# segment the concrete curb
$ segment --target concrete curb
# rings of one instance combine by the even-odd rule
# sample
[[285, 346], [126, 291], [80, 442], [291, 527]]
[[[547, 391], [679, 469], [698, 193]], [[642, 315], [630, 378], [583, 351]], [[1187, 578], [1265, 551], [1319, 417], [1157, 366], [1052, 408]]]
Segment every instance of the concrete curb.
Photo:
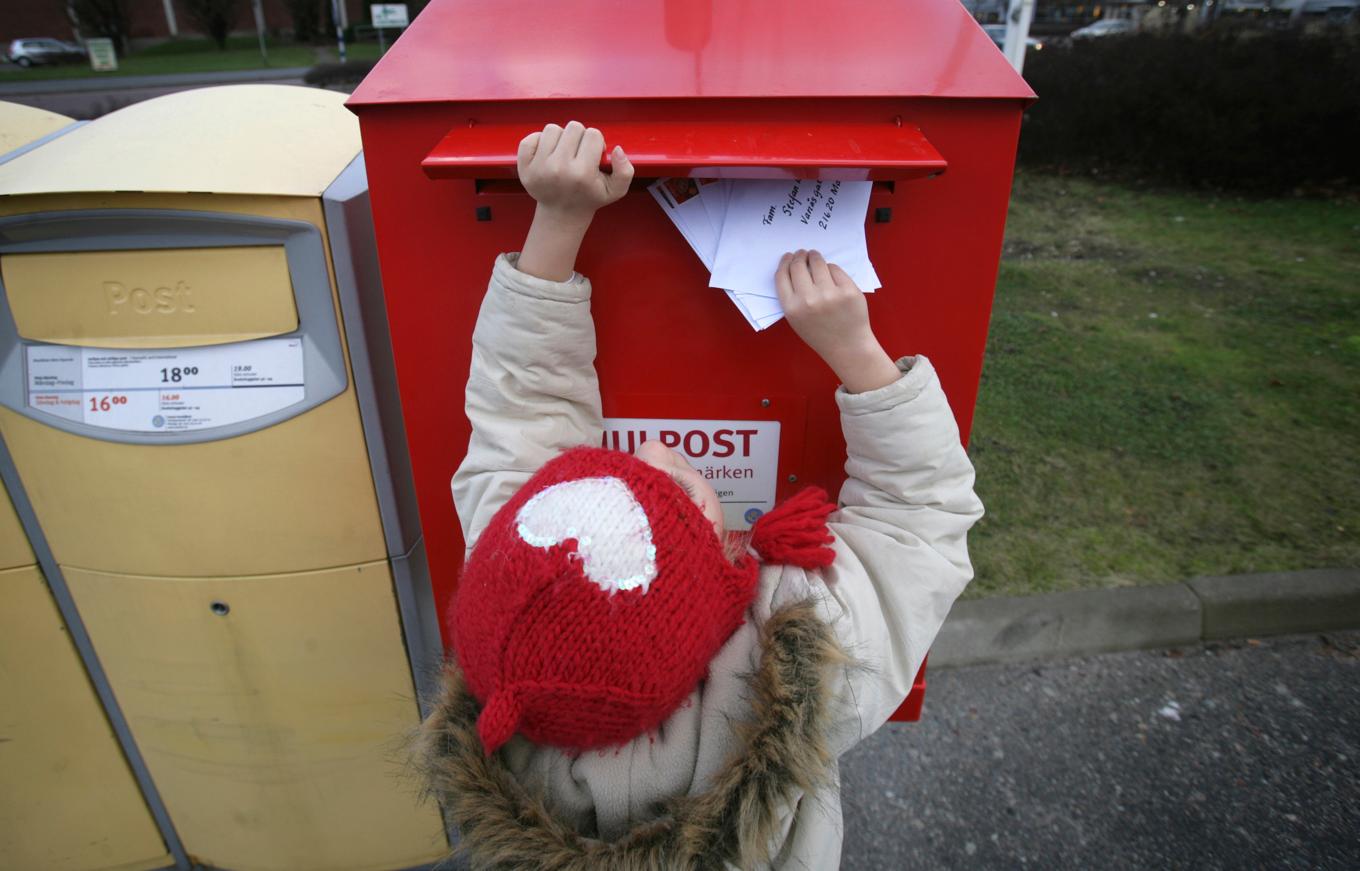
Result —
[[944, 668], [990, 663], [1009, 663], [1116, 651], [1191, 645], [1205, 640], [1360, 628], [1360, 569], [1326, 569], [1322, 570], [1199, 578], [1171, 585], [1068, 592], [1029, 597], [970, 600], [957, 603], [931, 649], [930, 665]]

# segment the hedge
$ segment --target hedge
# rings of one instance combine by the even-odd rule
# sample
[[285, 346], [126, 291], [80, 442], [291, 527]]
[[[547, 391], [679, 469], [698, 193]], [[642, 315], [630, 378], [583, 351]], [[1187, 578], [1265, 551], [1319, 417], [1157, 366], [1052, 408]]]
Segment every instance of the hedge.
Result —
[[324, 87], [339, 86], [357, 86], [368, 74], [377, 62], [373, 60], [356, 60], [343, 63], [334, 62], [318, 64], [310, 69], [304, 76], [304, 81], [308, 84]]
[[1027, 58], [1025, 76], [1040, 98], [1025, 116], [1018, 159], [1026, 166], [1103, 172], [1169, 183], [1271, 193], [1304, 187], [1350, 185], [1360, 181], [1360, 40], [1344, 34], [1304, 35], [1291, 32], [1268, 32], [1252, 34], [1142, 35], [1096, 39], [1037, 52]]

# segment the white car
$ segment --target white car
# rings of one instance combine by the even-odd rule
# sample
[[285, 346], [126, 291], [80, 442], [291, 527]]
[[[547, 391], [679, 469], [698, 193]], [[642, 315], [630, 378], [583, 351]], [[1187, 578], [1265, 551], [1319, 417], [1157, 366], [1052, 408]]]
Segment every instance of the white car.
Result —
[[[999, 49], [1004, 48], [1004, 44], [1006, 29], [1006, 24], [985, 24], [981, 27]], [[1044, 46], [1043, 42], [1033, 37], [1026, 37], [1026, 50], [1041, 50]]]
[[83, 47], [51, 38], [24, 38], [14, 40], [9, 44], [6, 56], [7, 60], [25, 68], [40, 64], [82, 61], [87, 56]]
[[1084, 27], [1075, 30], [1070, 34], [1070, 38], [1075, 40], [1131, 34], [1136, 31], [1136, 25], [1132, 20], [1124, 19], [1102, 19]]

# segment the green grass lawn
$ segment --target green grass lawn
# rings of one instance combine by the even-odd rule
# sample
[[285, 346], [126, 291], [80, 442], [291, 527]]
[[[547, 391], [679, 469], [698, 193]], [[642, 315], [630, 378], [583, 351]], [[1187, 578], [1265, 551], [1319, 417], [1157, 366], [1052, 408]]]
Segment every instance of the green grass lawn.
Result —
[[[309, 67], [317, 61], [318, 51], [310, 45], [299, 45], [289, 41], [267, 42], [268, 64], [262, 58], [256, 37], [230, 37], [227, 50], [220, 50], [208, 39], [190, 39], [174, 40], [139, 50], [119, 59], [119, 69], [115, 72], [95, 73], [85, 64], [35, 67], [25, 70], [12, 64], [0, 64], [0, 82], [11, 82], [47, 79], [169, 74], [252, 69], [265, 68]], [[376, 43], [373, 47], [373, 57], [376, 53]]]
[[[379, 45], [376, 41], [350, 43], [346, 45], [347, 60], [351, 61], [360, 60], [377, 60], [382, 54], [379, 49]], [[395, 37], [400, 34], [393, 30], [387, 37], [384, 49], [390, 48]], [[336, 59], [335, 46], [331, 45], [326, 49], [331, 60]]]
[[1148, 192], [1122, 186], [1023, 173], [1017, 176], [971, 449], [988, 514], [969, 541], [978, 574], [972, 596], [1168, 582], [1194, 576], [1360, 564], [1360, 206], [1353, 202], [1236, 199], [1191, 193]]

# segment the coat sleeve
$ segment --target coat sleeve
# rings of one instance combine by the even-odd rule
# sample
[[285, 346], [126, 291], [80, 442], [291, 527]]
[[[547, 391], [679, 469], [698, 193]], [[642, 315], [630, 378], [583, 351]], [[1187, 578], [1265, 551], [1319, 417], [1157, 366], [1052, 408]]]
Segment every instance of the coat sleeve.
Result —
[[469, 550], [494, 514], [543, 464], [567, 448], [600, 442], [602, 431], [599, 388], [594, 365], [596, 342], [590, 307], [591, 285], [580, 275], [564, 282], [547, 281], [518, 271], [517, 253], [498, 256], [475, 326], [465, 408], [472, 429], [466, 456], [452, 478], [452, 493], [466, 545]]
[[984, 513], [973, 488], [975, 472], [960, 442], [958, 428], [930, 360], [919, 357], [897, 361], [904, 375], [891, 385], [861, 394], [836, 393], [847, 447], [847, 475], [829, 525], [835, 536], [835, 561], [824, 573], [823, 605], [839, 641], [858, 664], [845, 671], [831, 737], [834, 752], [841, 753], [879, 728], [908, 695], [913, 680], [955, 599], [973, 577], [965, 534]]

